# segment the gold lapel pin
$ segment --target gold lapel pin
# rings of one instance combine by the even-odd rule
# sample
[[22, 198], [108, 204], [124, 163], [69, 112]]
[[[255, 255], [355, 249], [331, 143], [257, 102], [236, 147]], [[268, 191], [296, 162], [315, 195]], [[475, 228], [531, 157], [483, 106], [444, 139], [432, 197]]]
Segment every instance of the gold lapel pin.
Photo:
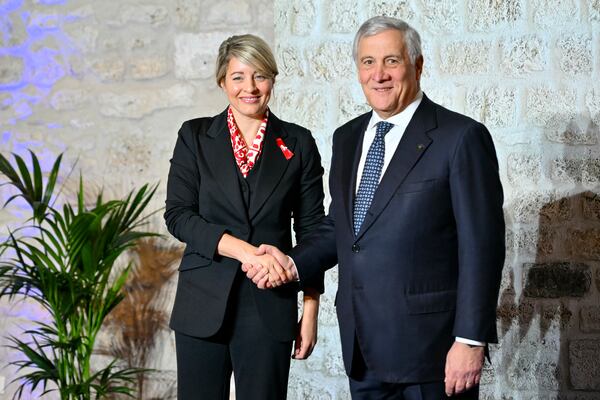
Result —
[[418, 144], [417, 147], [418, 150], [422, 150], [426, 147], [422, 144]]

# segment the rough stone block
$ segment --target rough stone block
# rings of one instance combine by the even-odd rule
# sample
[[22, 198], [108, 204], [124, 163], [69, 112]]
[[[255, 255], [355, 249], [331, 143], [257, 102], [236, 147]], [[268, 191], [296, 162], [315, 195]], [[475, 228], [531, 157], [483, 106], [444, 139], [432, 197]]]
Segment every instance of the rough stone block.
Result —
[[566, 242], [566, 246], [568, 253], [574, 258], [586, 260], [591, 260], [600, 261], [600, 229], [568, 229], [568, 236]]
[[491, 56], [490, 52], [491, 46], [490, 42], [481, 40], [483, 41], [462, 41], [450, 42], [443, 45], [440, 52], [440, 68], [442, 72], [453, 75], [485, 73], [489, 71], [491, 66], [490, 62]]
[[541, 154], [532, 153], [530, 154], [522, 154], [512, 153], [508, 155], [507, 166], [508, 170], [507, 172], [508, 178], [511, 183], [524, 185], [530, 183], [537, 183], [541, 177], [542, 171], [542, 159]]
[[461, 98], [461, 101], [456, 101], [454, 97], [457, 93], [456, 87], [443, 87], [435, 81], [431, 80], [422, 81], [422, 88], [423, 90], [431, 100], [451, 110], [460, 110], [460, 103], [462, 103], [462, 95], [455, 96], [457, 97]]
[[154, 26], [159, 26], [168, 22], [169, 20], [169, 13], [167, 8], [163, 6], [146, 4], [142, 5], [134, 5], [123, 6], [119, 12], [119, 19], [121, 24], [137, 23], [148, 24]]
[[296, 47], [291, 46], [285, 47], [277, 46], [276, 56], [278, 60], [278, 66], [280, 74], [283, 77], [289, 76], [296, 78], [303, 78], [306, 73], [305, 61], [302, 56], [301, 51]]
[[97, 41], [99, 34], [97, 27], [90, 25], [89, 21], [79, 21], [73, 23], [67, 24], [63, 27], [63, 31], [69, 36], [69, 38], [76, 48], [83, 53], [91, 53], [96, 49]]
[[[201, 23], [222, 28], [224, 26], [241, 26], [250, 24], [252, 21], [252, 8], [251, 3], [246, 0], [220, 0], [222, 1], [204, 3], [202, 7], [201, 19]], [[235, 13], [231, 11], [235, 9]]]
[[600, 194], [591, 192], [585, 192], [582, 196], [582, 207], [583, 215], [586, 220], [591, 220], [600, 221]]
[[508, 214], [514, 222], [523, 223], [530, 223], [538, 221], [540, 211], [544, 205], [552, 201], [552, 196], [550, 193], [542, 192], [520, 192], [513, 195], [507, 202], [507, 212]]
[[496, 27], [516, 22], [524, 17], [524, 7], [521, 0], [505, 0], [501, 1], [479, 0], [469, 0], [467, 4], [467, 18], [469, 31], [487, 31]]
[[205, 79], [214, 77], [215, 63], [215, 58], [220, 44], [230, 35], [225, 32], [215, 32], [209, 33], [191, 34], [187, 33], [176, 35], [175, 40], [175, 77], [182, 79]]
[[600, 340], [589, 339], [591, 340], [572, 340], [569, 344], [569, 354], [570, 380], [574, 389], [579, 390], [600, 390], [600, 363], [597, 361], [600, 360]]
[[291, 89], [293, 90], [285, 90], [280, 87], [277, 92], [277, 96], [274, 98], [277, 115], [284, 119], [298, 121], [302, 121], [302, 125], [314, 132], [325, 127], [326, 121], [326, 114], [329, 109], [325, 95], [322, 91]]
[[368, 17], [371, 17], [381, 15], [402, 19], [408, 21], [412, 20], [415, 17], [415, 13], [408, 0], [367, 0]]
[[116, 56], [111, 57], [100, 58], [91, 65], [91, 68], [95, 75], [101, 80], [105, 82], [117, 82], [122, 80], [124, 76], [125, 72], [125, 64], [123, 60]]
[[201, 0], [176, 0], [174, 6], [175, 11], [173, 17], [176, 26], [184, 29], [197, 30], [199, 25], [200, 16], [203, 11], [204, 2]]
[[587, 2], [589, 9], [588, 8], [589, 19], [590, 21], [595, 22], [600, 21], [600, 0], [588, 0]]
[[549, 226], [558, 224], [562, 225], [573, 218], [574, 214], [574, 210], [576, 206], [569, 197], [563, 197], [555, 200], [552, 200], [547, 203], [540, 209], [539, 218], [540, 225], [545, 225]]
[[583, 306], [580, 310], [580, 330], [585, 333], [600, 333], [600, 306], [593, 305], [591, 306]]
[[586, 94], [585, 102], [590, 114], [591, 119], [596, 126], [596, 130], [600, 124], [600, 89], [590, 89]]
[[327, 42], [320, 44], [317, 48], [312, 48], [307, 51], [307, 58], [309, 61], [309, 69], [313, 77], [318, 80], [323, 80], [330, 81], [334, 79], [355, 77], [354, 73], [355, 69], [353, 65], [352, 54], [352, 47], [350, 43], [342, 42]]
[[530, 8], [533, 10], [533, 20], [536, 25], [541, 28], [548, 28], [556, 30], [559, 27], [579, 22], [579, 2], [575, 0], [533, 0]]
[[19, 57], [7, 56], [0, 56], [0, 85], [10, 85], [17, 84], [21, 81], [24, 71], [25, 64], [23, 59]]
[[135, 58], [130, 65], [130, 73], [132, 78], [138, 80], [143, 80], [157, 78], [166, 75], [170, 69], [169, 61], [163, 57], [148, 57], [146, 58]]
[[582, 115], [578, 115], [569, 121], [565, 121], [567, 126], [563, 129], [551, 129], [546, 131], [545, 136], [549, 141], [571, 145], [592, 145], [597, 143], [600, 131], [599, 126], [594, 123], [590, 118]]
[[435, 34], [444, 33], [451, 33], [455, 31], [456, 27], [460, 25], [459, 20], [458, 5], [459, 3], [454, 1], [442, 2], [435, 0], [420, 0], [421, 10], [420, 16], [422, 29]]
[[50, 100], [51, 107], [58, 111], [73, 110], [81, 108], [89, 101], [89, 97], [87, 92], [81, 89], [63, 89], [53, 94]]
[[339, 126], [360, 115], [368, 111], [370, 108], [365, 99], [361, 89], [356, 85], [342, 85], [338, 94], [338, 110], [339, 108], [337, 126]]
[[357, 0], [333, 0], [326, 2], [327, 12], [326, 11], [327, 31], [334, 33], [355, 33], [360, 25], [359, 17], [358, 13], [359, 7]]
[[590, 267], [584, 264], [568, 263], [544, 263], [538, 264], [526, 263], [524, 266], [524, 296], [532, 298], [549, 298], [572, 297], [583, 297], [588, 293], [591, 285], [591, 274]]
[[497, 87], [471, 89], [467, 94], [467, 114], [489, 127], [506, 127], [514, 125], [516, 108], [515, 101], [515, 89], [511, 88], [501, 88]]
[[563, 129], [575, 116], [577, 112], [576, 107], [576, 91], [573, 89], [553, 89], [545, 87], [528, 88], [526, 104], [528, 120], [535, 125], [551, 129]]
[[23, 43], [28, 37], [23, 19], [21, 18], [21, 14], [17, 12], [2, 14], [0, 14], [0, 32], [3, 32], [0, 36], [0, 47], [8, 47], [17, 46]]
[[562, 373], [557, 360], [547, 356], [540, 358], [539, 354], [543, 351], [550, 352], [547, 350], [542, 350], [536, 347], [530, 346], [524, 350], [521, 345], [520, 351], [516, 351], [505, 375], [510, 386], [521, 391], [528, 390], [544, 389], [549, 390], [557, 390], [560, 386]]
[[58, 28], [62, 18], [56, 14], [48, 14], [35, 12], [30, 14], [27, 24], [27, 28], [29, 32], [38, 32], [46, 30], [50, 30]]
[[150, 114], [156, 110], [175, 107], [191, 106], [195, 104], [193, 97], [194, 89], [188, 85], [178, 84], [167, 88], [138, 90], [130, 91], [119, 90], [118, 92], [109, 92], [99, 95], [100, 109], [101, 114], [105, 116], [137, 119]]
[[546, 226], [542, 224], [538, 229], [535, 238], [536, 238], [535, 251], [536, 259], [541, 262], [551, 261], [556, 259], [556, 255], [561, 250], [560, 243], [556, 243], [556, 239], [559, 235], [556, 228], [551, 226]]
[[547, 65], [547, 44], [542, 38], [536, 35], [528, 35], [516, 37], [505, 37], [500, 40], [500, 67], [508, 76], [523, 76], [531, 73], [545, 70]]
[[317, 18], [317, 12], [315, 2], [314, 0], [292, 0], [292, 4], [287, 4], [281, 8], [287, 15], [278, 17], [289, 22], [284, 26], [289, 26], [293, 35], [300, 36], [306, 36], [314, 29]]
[[557, 44], [557, 48], [559, 52], [559, 63], [561, 71], [570, 75], [587, 74], [591, 73], [593, 64], [592, 49], [592, 39], [591, 35], [569, 35], [558, 40]]
[[577, 159], [556, 159], [552, 161], [551, 170], [552, 178], [558, 180], [576, 184], [582, 183], [586, 185], [594, 185], [600, 182], [600, 158], [591, 158]]
[[[541, 243], [538, 239], [539, 235], [537, 230], [527, 229], [521, 229], [515, 230], [507, 229], [506, 242], [506, 248], [508, 252], [512, 252], [516, 254], [536, 254], [540, 247]], [[548, 240], [550, 247], [547, 251], [551, 251], [552, 240]]]

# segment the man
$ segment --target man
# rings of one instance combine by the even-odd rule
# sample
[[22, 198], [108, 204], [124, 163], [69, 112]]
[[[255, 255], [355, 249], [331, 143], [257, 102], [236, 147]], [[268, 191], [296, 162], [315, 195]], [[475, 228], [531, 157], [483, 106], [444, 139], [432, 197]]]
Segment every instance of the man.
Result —
[[[330, 179], [331, 204], [329, 214], [316, 232], [291, 251], [289, 260], [273, 246], [262, 245], [260, 249], [274, 255], [302, 281], [339, 263], [339, 283], [336, 301], [344, 362], [353, 399], [414, 399], [437, 400], [447, 397], [476, 400], [486, 344], [497, 341], [495, 314], [505, 250], [504, 241], [503, 196], [494, 146], [489, 133], [483, 125], [467, 117], [450, 111], [432, 102], [420, 90], [423, 57], [418, 33], [403, 21], [386, 17], [374, 17], [361, 26], [354, 40], [354, 56], [362, 89], [372, 110], [337, 129], [334, 135]], [[273, 284], [263, 269], [244, 265], [249, 277], [262, 287]]]

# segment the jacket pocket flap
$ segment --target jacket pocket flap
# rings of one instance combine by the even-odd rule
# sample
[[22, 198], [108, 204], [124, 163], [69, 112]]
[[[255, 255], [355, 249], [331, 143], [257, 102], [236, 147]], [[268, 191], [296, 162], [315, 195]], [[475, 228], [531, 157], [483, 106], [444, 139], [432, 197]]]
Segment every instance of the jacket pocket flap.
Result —
[[397, 189], [396, 194], [402, 194], [407, 193], [418, 192], [426, 190], [436, 185], [439, 181], [436, 179], [432, 179], [423, 181], [415, 182], [405, 182], [400, 185]]
[[408, 294], [406, 298], [407, 300], [407, 305], [409, 314], [421, 314], [448, 311], [455, 309], [456, 301], [456, 290], [445, 290], [447, 291], [423, 292], [425, 293]]
[[198, 253], [191, 252], [184, 255], [178, 269], [179, 271], [183, 271], [201, 267], [205, 267], [211, 264], [212, 260], [208, 258], [204, 257]]

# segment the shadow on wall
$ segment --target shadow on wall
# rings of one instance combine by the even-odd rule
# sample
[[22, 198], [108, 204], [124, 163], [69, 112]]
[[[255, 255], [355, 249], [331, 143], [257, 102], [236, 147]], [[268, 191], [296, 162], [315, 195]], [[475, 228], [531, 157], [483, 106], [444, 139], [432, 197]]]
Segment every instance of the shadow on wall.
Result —
[[[540, 209], [535, 263], [526, 263], [510, 272], [510, 284], [501, 294], [498, 313], [500, 332], [505, 348], [511, 348], [493, 368], [502, 368], [510, 387], [516, 391], [532, 393], [533, 398], [566, 399], [600, 399], [600, 301], [600, 194], [589, 191], [584, 191], [573, 195], [548, 202]], [[523, 287], [517, 300], [515, 287]], [[515, 275], [523, 277], [522, 282], [514, 282]]]

